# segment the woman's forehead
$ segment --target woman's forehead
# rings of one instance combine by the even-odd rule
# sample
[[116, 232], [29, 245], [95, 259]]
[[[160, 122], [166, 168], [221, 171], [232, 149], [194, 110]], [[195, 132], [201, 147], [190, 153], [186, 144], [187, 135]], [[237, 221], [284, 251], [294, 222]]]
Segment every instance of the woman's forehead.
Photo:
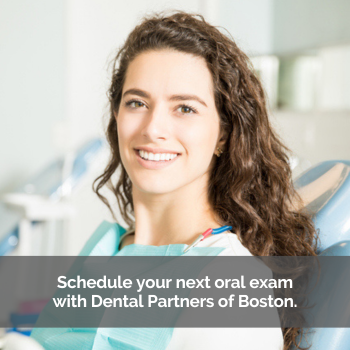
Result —
[[149, 51], [139, 55], [129, 64], [123, 89], [123, 93], [130, 89], [137, 88], [158, 96], [162, 95], [187, 94], [195, 94], [207, 100], [213, 98], [213, 88], [212, 77], [205, 60], [203, 58], [190, 54], [172, 50], [163, 50], [159, 51]]

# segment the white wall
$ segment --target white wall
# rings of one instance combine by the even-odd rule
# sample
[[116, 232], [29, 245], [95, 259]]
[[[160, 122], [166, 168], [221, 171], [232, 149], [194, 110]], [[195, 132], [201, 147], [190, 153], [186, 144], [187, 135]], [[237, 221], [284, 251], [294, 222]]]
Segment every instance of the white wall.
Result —
[[345, 0], [273, 0], [274, 12], [274, 32], [273, 37], [274, 43], [273, 45], [275, 54], [288, 54], [325, 46], [349, 43], [350, 39], [350, 22], [349, 18], [350, 10], [350, 1]]
[[270, 54], [273, 49], [272, 44], [273, 46], [273, 17], [274, 13], [273, 4], [273, 0], [220, 0], [219, 4], [220, 8], [219, 13], [220, 25], [228, 30], [240, 48], [252, 56]]
[[56, 152], [53, 139], [53, 126], [64, 117], [64, 52], [65, 48], [63, 35], [64, 15], [63, 1], [33, 0], [0, 0], [0, 156], [0, 193], [13, 189], [21, 182], [51, 159]]
[[303, 161], [308, 161], [311, 166], [322, 161], [331, 160], [350, 160], [350, 140], [349, 136], [350, 126], [350, 112], [300, 112], [287, 112], [275, 111], [271, 117], [272, 122], [276, 130], [282, 138], [285, 143], [294, 153], [298, 157]]

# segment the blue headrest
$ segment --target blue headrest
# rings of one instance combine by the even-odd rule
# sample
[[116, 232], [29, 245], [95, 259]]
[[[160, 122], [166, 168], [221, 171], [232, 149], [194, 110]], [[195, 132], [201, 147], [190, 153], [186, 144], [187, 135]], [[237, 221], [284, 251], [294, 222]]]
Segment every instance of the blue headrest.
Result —
[[296, 179], [294, 183], [297, 189], [304, 201], [308, 210], [315, 214], [314, 220], [316, 228], [319, 229], [320, 244], [319, 247], [319, 253], [325, 249], [341, 241], [350, 240], [350, 161], [336, 161], [328, 161], [318, 164], [305, 172]]
[[[304, 201], [308, 210], [312, 211], [315, 215], [314, 219], [315, 225], [319, 232], [320, 239], [318, 253], [322, 256], [350, 256], [350, 161], [326, 161], [315, 166], [303, 173], [294, 183], [297, 189]], [[328, 350], [342, 350], [349, 349], [350, 339], [350, 329], [346, 328], [316, 328], [309, 330], [308, 341], [304, 338], [301, 345], [305, 347], [312, 343], [311, 349]]]

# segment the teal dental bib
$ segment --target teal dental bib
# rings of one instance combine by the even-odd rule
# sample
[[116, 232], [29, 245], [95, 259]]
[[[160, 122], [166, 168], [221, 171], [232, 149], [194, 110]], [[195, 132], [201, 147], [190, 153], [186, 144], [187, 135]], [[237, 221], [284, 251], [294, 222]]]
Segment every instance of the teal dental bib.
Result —
[[[55, 349], [70, 350], [76, 349], [83, 350], [110, 350], [114, 349], [123, 350], [164, 350], [170, 342], [174, 328], [62, 328], [35, 328], [31, 336], [36, 340], [47, 350]], [[151, 246], [136, 244], [127, 245], [123, 249], [119, 251], [120, 238], [127, 230], [118, 224], [103, 221], [87, 242], [79, 255], [82, 256], [181, 256], [186, 246], [185, 244], [175, 244], [159, 246]], [[216, 247], [193, 247], [185, 256], [216, 256], [220, 254], [224, 248]]]

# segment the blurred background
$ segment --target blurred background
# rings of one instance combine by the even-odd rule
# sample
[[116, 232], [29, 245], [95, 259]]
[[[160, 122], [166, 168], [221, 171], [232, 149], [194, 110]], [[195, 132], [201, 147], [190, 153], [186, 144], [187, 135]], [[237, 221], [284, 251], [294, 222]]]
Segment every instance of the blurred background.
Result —
[[[87, 240], [103, 220], [114, 221], [107, 208], [92, 191], [92, 181], [102, 173], [109, 158], [109, 151], [104, 138], [104, 130], [108, 118], [107, 91], [110, 77], [108, 65], [128, 34], [144, 15], [161, 10], [178, 9], [202, 14], [211, 23], [230, 33], [240, 48], [248, 54], [265, 88], [272, 124], [291, 151], [290, 158], [294, 178], [317, 163], [328, 160], [350, 160], [350, 2], [346, 0], [131, 0], [0, 0], [0, 255], [78, 255]], [[12, 329], [28, 335], [47, 299], [40, 289], [29, 292], [22, 285], [15, 290], [18, 304], [8, 305], [8, 315]], [[103, 190], [116, 212], [116, 201], [107, 190]], [[18, 274], [25, 277], [28, 271], [25, 265]], [[46, 266], [37, 266], [44, 275], [49, 271]], [[0, 327], [9, 324], [8, 319], [0, 320]], [[339, 165], [335, 170], [342, 174], [345, 166]], [[121, 217], [117, 214], [118, 222], [123, 225]]]
[[[109, 81], [108, 64], [128, 34], [144, 15], [160, 10], [179, 9], [202, 14], [212, 24], [225, 28], [251, 59], [268, 95], [271, 120], [276, 130], [293, 153], [290, 158], [294, 176], [323, 160], [350, 158], [350, 2], [346, 0], [185, 0], [170, 1], [152, 0], [0, 0], [0, 196], [0, 254], [39, 255], [76, 255], [102, 220], [114, 221], [108, 210], [92, 191], [92, 182], [103, 170], [109, 156], [103, 132], [108, 117], [107, 92]], [[115, 199], [105, 191], [113, 206], [117, 209]]]

